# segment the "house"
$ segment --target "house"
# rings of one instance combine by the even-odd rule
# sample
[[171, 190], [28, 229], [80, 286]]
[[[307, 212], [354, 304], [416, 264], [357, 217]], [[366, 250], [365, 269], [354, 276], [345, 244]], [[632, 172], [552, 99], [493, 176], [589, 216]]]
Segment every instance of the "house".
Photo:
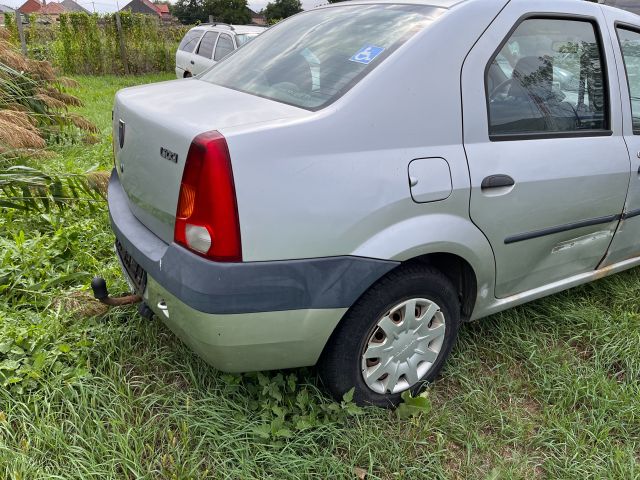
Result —
[[266, 18], [263, 14], [259, 13], [258, 13], [247, 7], [251, 17], [251, 24], [256, 25], [266, 25], [267, 23]]
[[171, 18], [171, 14], [169, 9], [169, 5], [165, 4], [154, 4], [154, 5], [160, 13], [163, 20], [170, 20]]
[[14, 14], [15, 10], [5, 5], [0, 4], [0, 26], [4, 26], [5, 24], [5, 15], [6, 13], [10, 14]]
[[52, 23], [59, 20], [60, 14], [65, 12], [64, 6], [60, 3], [54, 2], [49, 2], [41, 7], [36, 13], [38, 16], [42, 17], [43, 23]]
[[39, 12], [44, 5], [37, 0], [26, 0], [17, 10], [24, 14], [30, 14]]
[[138, 13], [157, 16], [158, 18], [162, 18], [162, 14], [157, 7], [159, 6], [153, 4], [150, 0], [133, 0], [120, 10], [122, 11], [129, 11], [133, 13]]
[[612, 6], [623, 9], [636, 14], [640, 14], [640, 2], [637, 0], [604, 0], [604, 2], [598, 2], [607, 5]]
[[63, 6], [65, 12], [74, 12], [91, 13], [86, 9], [77, 3], [73, 0], [63, 0], [63, 1], [59, 3]]

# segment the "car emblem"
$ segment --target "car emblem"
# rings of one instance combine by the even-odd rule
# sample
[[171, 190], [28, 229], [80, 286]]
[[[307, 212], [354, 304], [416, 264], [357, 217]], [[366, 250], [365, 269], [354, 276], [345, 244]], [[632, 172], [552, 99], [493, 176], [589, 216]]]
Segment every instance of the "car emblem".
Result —
[[119, 147], [122, 149], [124, 145], [125, 135], [125, 122], [121, 120], [119, 120], [119, 127], [118, 131]]
[[161, 147], [160, 149], [160, 153], [161, 157], [174, 163], [178, 163], [178, 154], [173, 152], [167, 148]]

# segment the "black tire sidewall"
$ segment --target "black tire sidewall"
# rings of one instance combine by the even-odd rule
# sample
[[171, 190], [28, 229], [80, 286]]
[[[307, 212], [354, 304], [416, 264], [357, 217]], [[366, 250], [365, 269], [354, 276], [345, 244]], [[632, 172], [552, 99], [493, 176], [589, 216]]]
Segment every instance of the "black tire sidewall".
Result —
[[326, 386], [337, 399], [354, 387], [354, 401], [361, 405], [374, 405], [382, 407], [393, 407], [401, 402], [401, 393], [389, 394], [380, 394], [370, 389], [365, 382], [361, 370], [361, 360], [365, 345], [380, 319], [393, 307], [406, 300], [414, 298], [424, 298], [435, 302], [443, 313], [446, 327], [445, 335], [440, 353], [436, 361], [422, 379], [410, 389], [412, 395], [417, 395], [426, 384], [434, 380], [442, 368], [455, 342], [460, 324], [460, 306], [453, 285], [441, 272], [428, 267], [400, 268], [376, 283], [357, 301], [347, 313], [332, 336], [320, 365], [321, 375]]

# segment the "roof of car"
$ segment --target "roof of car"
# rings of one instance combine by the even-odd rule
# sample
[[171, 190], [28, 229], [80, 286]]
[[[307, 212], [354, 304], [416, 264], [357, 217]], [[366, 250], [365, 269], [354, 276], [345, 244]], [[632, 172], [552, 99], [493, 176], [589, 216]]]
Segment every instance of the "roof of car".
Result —
[[228, 30], [236, 34], [260, 33], [267, 28], [262, 26], [248, 25], [232, 25], [221, 23], [215, 24], [203, 24], [194, 28], [199, 29], [207, 29], [219, 31], [223, 31]]
[[400, 3], [405, 4], [420, 5], [424, 5], [447, 9], [469, 0], [351, 0], [351, 1], [336, 3], [328, 5], [326, 6], [335, 6], [347, 4], [374, 4], [387, 3], [396, 4]]

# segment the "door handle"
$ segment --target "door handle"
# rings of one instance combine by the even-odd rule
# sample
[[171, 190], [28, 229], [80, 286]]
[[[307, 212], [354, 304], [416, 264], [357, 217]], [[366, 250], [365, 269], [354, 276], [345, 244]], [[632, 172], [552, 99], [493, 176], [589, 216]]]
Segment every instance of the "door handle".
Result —
[[499, 174], [497, 175], [492, 175], [484, 178], [481, 184], [481, 189], [483, 190], [495, 188], [508, 187], [515, 185], [514, 179], [508, 175]]
[[193, 66], [195, 64], [194, 60], [191, 60], [190, 62]]

